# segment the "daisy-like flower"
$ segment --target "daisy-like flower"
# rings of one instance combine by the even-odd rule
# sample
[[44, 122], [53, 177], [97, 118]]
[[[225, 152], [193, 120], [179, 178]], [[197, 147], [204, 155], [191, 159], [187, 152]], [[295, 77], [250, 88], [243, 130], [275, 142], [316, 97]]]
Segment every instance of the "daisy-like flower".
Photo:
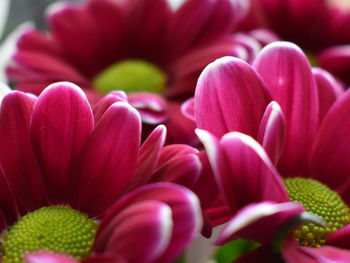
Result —
[[269, 28], [278, 34], [282, 39], [294, 42], [307, 51], [311, 59], [319, 66], [331, 72], [348, 84], [350, 83], [349, 71], [350, 59], [350, 2], [345, 0], [312, 0], [307, 2], [300, 0], [250, 0], [252, 6], [250, 15], [246, 19], [245, 26], [249, 28], [260, 27], [265, 27]]
[[253, 38], [245, 35], [231, 35], [237, 23], [245, 12], [240, 0], [186, 0], [176, 9], [172, 9], [167, 0], [90, 0], [82, 3], [59, 3], [48, 9], [48, 18], [49, 32], [42, 33], [35, 30], [28, 30], [19, 38], [18, 46], [8, 70], [8, 76], [14, 85], [15, 89], [38, 94], [50, 83], [60, 81], [69, 81], [78, 85], [87, 93], [89, 100], [93, 103], [99, 100], [102, 95], [113, 90], [123, 90], [127, 92], [130, 104], [138, 109], [144, 122], [150, 124], [167, 123], [169, 142], [194, 142], [194, 125], [180, 114], [180, 103], [183, 99], [193, 95], [197, 79], [201, 71], [212, 61], [222, 56], [229, 55], [251, 60], [260, 46]]
[[[165, 139], [165, 126], [158, 126], [140, 147], [141, 129], [140, 117], [137, 111], [124, 101], [126, 96], [123, 92], [116, 92], [105, 97], [92, 110], [83, 91], [75, 85], [65, 82], [53, 84], [45, 89], [38, 98], [18, 91], [11, 92], [3, 98], [0, 110], [0, 168], [0, 224], [2, 235], [2, 263], [23, 262], [38, 262], [38, 257], [49, 257], [102, 262], [102, 258], [114, 262], [171, 262], [185, 249], [201, 229], [201, 215], [197, 197], [187, 188], [169, 182], [174, 182], [189, 186], [195, 181], [200, 172], [200, 163], [197, 156], [182, 145], [163, 146]], [[175, 171], [174, 167], [181, 167]]]
[[311, 69], [306, 57], [299, 48], [290, 43], [277, 42], [269, 45], [260, 53], [252, 66], [238, 59], [226, 57], [218, 60], [207, 67], [199, 79], [194, 102], [194, 113], [199, 129], [198, 134], [205, 147], [219, 185], [234, 216], [220, 234], [216, 244], [221, 244], [239, 237], [257, 241], [264, 245], [244, 258], [240, 262], [255, 262], [262, 257], [268, 262], [276, 262], [271, 244], [277, 245], [282, 232], [296, 226], [296, 220], [303, 216], [303, 210], [319, 218], [305, 222], [293, 231], [283, 244], [281, 250], [282, 257], [287, 262], [350, 262], [349, 244], [350, 234], [349, 158], [350, 154], [348, 143], [350, 139], [348, 132], [350, 126], [349, 117], [350, 93], [343, 91], [329, 73], [319, 69]]

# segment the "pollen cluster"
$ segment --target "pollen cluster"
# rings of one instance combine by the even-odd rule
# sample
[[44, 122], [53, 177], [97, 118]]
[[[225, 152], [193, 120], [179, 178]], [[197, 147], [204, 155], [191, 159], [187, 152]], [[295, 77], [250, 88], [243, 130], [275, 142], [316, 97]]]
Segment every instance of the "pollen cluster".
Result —
[[283, 180], [288, 191], [290, 199], [303, 205], [306, 210], [322, 218], [327, 223], [328, 227], [322, 226], [316, 223], [309, 222], [301, 225], [296, 229], [294, 234], [300, 245], [315, 247], [319, 247], [325, 243], [325, 238], [331, 233], [336, 231], [350, 222], [350, 218], [349, 209], [338, 194], [319, 182], [312, 179], [295, 177], [297, 178], [290, 178]]
[[4, 254], [2, 258], [2, 263], [24, 263], [23, 255], [27, 252], [32, 252], [42, 250], [65, 253], [77, 259], [81, 259], [85, 257], [90, 253], [95, 235], [97, 226], [95, 222], [83, 214], [66, 206], [53, 206], [51, 207], [44, 207], [28, 214], [24, 216], [14, 225], [10, 229], [4, 236]]

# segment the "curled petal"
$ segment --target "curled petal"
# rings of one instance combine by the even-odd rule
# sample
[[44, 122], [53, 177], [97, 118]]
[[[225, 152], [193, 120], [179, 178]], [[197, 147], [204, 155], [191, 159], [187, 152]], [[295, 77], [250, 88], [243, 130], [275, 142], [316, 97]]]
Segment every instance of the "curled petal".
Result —
[[232, 132], [225, 135], [220, 142], [219, 142], [209, 134], [198, 130], [198, 134], [205, 147], [215, 176], [225, 196], [225, 197], [233, 212], [242, 207], [252, 202], [271, 201], [281, 202], [288, 201], [288, 195], [283, 185], [282, 180], [266, 153], [263, 149], [255, 140], [248, 136], [237, 132]]
[[239, 237], [267, 244], [273, 241], [281, 226], [290, 219], [297, 216], [305, 210], [299, 204], [290, 202], [286, 203], [281, 203], [263, 202], [261, 203], [257, 203], [251, 204], [241, 209], [225, 226], [220, 233], [218, 238], [215, 244], [220, 245]]
[[159, 168], [168, 162], [172, 162], [172, 158], [176, 158], [179, 156], [183, 156], [189, 154], [197, 154], [198, 152], [198, 150], [190, 146], [183, 144], [171, 144], [173, 145], [168, 145], [164, 147], [161, 149], [161, 153], [157, 166], [157, 168]]
[[284, 115], [280, 107], [277, 102], [273, 101], [267, 107], [261, 122], [259, 129], [258, 140], [265, 150], [269, 156], [273, 164], [276, 166], [283, 150], [285, 138], [285, 120]]
[[143, 262], [141, 263], [153, 262], [167, 247], [171, 238], [171, 236], [173, 225], [171, 208], [162, 202], [150, 200], [152, 201], [145, 201], [137, 202], [120, 211], [112, 220], [109, 224], [110, 234], [105, 247], [104, 252], [109, 253], [114, 253], [121, 256], [130, 262]]
[[160, 182], [158, 181], [171, 182], [176, 183], [187, 187], [191, 189], [198, 179], [200, 175], [202, 166], [200, 161], [196, 154], [189, 154], [182, 156], [178, 156], [173, 158], [157, 169], [157, 170], [151, 179], [151, 182]]
[[110, 231], [108, 225], [114, 216], [127, 207], [138, 202], [150, 200], [160, 201], [168, 205], [171, 209], [172, 213], [173, 229], [169, 245], [162, 255], [158, 258], [156, 262], [170, 262], [176, 258], [190, 243], [198, 234], [201, 228], [202, 224], [201, 214], [197, 197], [189, 190], [181, 186], [169, 183], [156, 183], [137, 188], [118, 201], [116, 205], [110, 209], [106, 215], [102, 220], [96, 239], [96, 251], [104, 251], [105, 243]]
[[158, 124], [164, 122], [167, 118], [166, 111], [167, 107], [166, 102], [163, 98], [157, 95], [149, 93], [132, 93], [128, 95], [129, 103], [139, 111], [141, 118], [144, 123], [151, 124]]

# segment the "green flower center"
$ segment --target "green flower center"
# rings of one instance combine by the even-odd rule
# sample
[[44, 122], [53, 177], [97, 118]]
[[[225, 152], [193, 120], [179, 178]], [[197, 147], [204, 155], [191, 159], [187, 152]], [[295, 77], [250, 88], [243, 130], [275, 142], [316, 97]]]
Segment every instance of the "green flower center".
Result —
[[34, 252], [40, 250], [45, 250], [64, 253], [68, 254], [79, 260], [89, 255], [92, 247], [96, 231], [97, 224], [82, 213], [65, 206], [54, 206], [50, 207], [44, 207], [28, 214], [24, 216], [3, 235], [4, 241], [2, 263], [24, 263], [23, 255], [27, 252]]
[[167, 79], [166, 74], [155, 65], [145, 61], [141, 60], [125, 60], [117, 63], [113, 64], [97, 75], [93, 81], [93, 87], [97, 90], [102, 93], [107, 93], [114, 90], [122, 90], [126, 92], [134, 92], [145, 91], [157, 93], [163, 93], [165, 89]]
[[331, 233], [336, 231], [350, 222], [350, 218], [349, 209], [338, 194], [319, 182], [312, 179], [295, 177], [297, 178], [289, 178], [284, 180], [284, 183], [288, 191], [290, 199], [303, 205], [306, 210], [322, 218], [328, 225], [326, 228], [316, 223], [308, 222], [301, 225], [295, 230], [294, 234], [300, 245], [315, 247], [319, 247], [325, 243], [325, 238]]

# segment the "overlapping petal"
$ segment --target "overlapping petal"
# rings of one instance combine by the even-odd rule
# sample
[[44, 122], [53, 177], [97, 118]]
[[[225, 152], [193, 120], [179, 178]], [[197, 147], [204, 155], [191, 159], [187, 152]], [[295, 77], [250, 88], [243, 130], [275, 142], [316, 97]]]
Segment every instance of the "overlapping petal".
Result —
[[274, 100], [267, 107], [261, 122], [259, 129], [258, 140], [265, 150], [269, 156], [273, 164], [276, 165], [278, 162], [280, 157], [283, 150], [285, 139], [285, 118], [283, 113], [279, 105]]
[[239, 132], [232, 132], [227, 134], [219, 141], [209, 134], [203, 131], [198, 131], [197, 133], [205, 147], [215, 175], [230, 207], [235, 212], [240, 208], [252, 202], [267, 201], [283, 202], [288, 201], [288, 195], [284, 187], [280, 177], [263, 148], [252, 138]]
[[349, 165], [350, 150], [347, 146], [348, 142], [350, 139], [348, 132], [350, 128], [349, 115], [350, 110], [349, 106], [350, 94], [347, 90], [330, 109], [327, 115], [326, 115], [315, 139], [314, 145], [310, 161], [310, 170], [309, 175], [314, 178], [326, 184], [332, 189], [336, 189], [341, 193], [346, 202], [350, 200], [348, 195], [350, 164]]
[[[111, 232], [108, 238], [104, 251], [108, 253], [114, 253], [121, 256], [130, 262], [141, 263], [154, 262], [157, 257], [167, 248], [170, 240], [173, 226], [171, 209], [165, 204], [158, 201], [150, 201], [138, 202], [129, 206], [116, 215], [109, 224], [109, 228]], [[135, 248], [137, 248], [137, 253], [135, 253]]]
[[94, 216], [98, 215], [111, 205], [121, 193], [125, 192], [128, 186], [132, 180], [132, 176], [135, 171], [138, 152], [140, 144], [141, 124], [140, 117], [137, 111], [129, 105], [123, 102], [118, 102], [109, 107], [96, 126], [84, 149], [83, 155], [77, 173], [77, 181], [76, 186], [79, 187], [79, 192], [74, 195], [76, 206]]
[[[47, 200], [46, 194], [40, 172], [35, 159], [30, 142], [30, 132], [29, 130], [35, 99], [19, 92], [14, 91], [6, 96], [1, 104], [0, 119], [0, 135], [2, 139], [0, 142], [0, 155], [1, 169], [12, 192], [19, 210], [24, 213], [46, 204]], [[6, 211], [10, 214], [12, 212]]]
[[[154, 200], [159, 201], [168, 205], [172, 212], [173, 230], [172, 228], [171, 239], [169, 245], [166, 249], [163, 254], [159, 256], [155, 262], [170, 262], [176, 258], [182, 250], [188, 246], [190, 242], [194, 239], [200, 230], [202, 223], [200, 215], [199, 204], [197, 197], [187, 189], [180, 186], [168, 183], [158, 183], [141, 187], [122, 198], [118, 202], [107, 214], [103, 219], [100, 226], [101, 231], [97, 235], [96, 251], [103, 251], [106, 244], [106, 239], [110, 230], [110, 226], [109, 224], [118, 213], [130, 205], [149, 200]], [[138, 237], [143, 239], [146, 243], [147, 237], [138, 235]]]
[[197, 127], [209, 131], [215, 135], [220, 137], [230, 131], [239, 131], [255, 137], [257, 136], [259, 124], [267, 105], [271, 99], [261, 80], [252, 68], [246, 63], [238, 59], [229, 57], [225, 57], [218, 60], [209, 65], [203, 72], [198, 81], [195, 96], [195, 115]]
[[142, 145], [138, 152], [137, 167], [135, 173], [133, 177], [133, 182], [131, 183], [132, 187], [141, 185], [149, 181], [151, 177], [153, 172], [155, 169], [159, 159], [161, 153], [161, 149], [163, 148], [165, 141], [166, 133], [166, 129], [164, 125], [160, 125], [153, 131]]
[[260, 242], [264, 244], [268, 244], [274, 241], [273, 239], [276, 238], [278, 230], [286, 221], [295, 217], [304, 211], [301, 205], [292, 202], [284, 203], [260, 202], [262, 203], [253, 203], [239, 210], [233, 219], [228, 222], [222, 230], [215, 244], [223, 244], [239, 237]]
[[317, 85], [319, 104], [319, 123], [322, 122], [329, 109], [338, 98], [342, 95], [344, 90], [340, 83], [336, 81], [332, 75], [326, 71], [319, 68], [313, 68], [313, 73]]
[[286, 141], [279, 165], [280, 169], [284, 175], [302, 174], [306, 167], [307, 160], [310, 154], [312, 142], [310, 139], [315, 136], [318, 125], [319, 115], [317, 89], [311, 69], [306, 57], [298, 47], [290, 43], [277, 42], [269, 45], [262, 50], [254, 64], [256, 70], [262, 77], [272, 95], [273, 99], [277, 101], [281, 107], [286, 119]]

